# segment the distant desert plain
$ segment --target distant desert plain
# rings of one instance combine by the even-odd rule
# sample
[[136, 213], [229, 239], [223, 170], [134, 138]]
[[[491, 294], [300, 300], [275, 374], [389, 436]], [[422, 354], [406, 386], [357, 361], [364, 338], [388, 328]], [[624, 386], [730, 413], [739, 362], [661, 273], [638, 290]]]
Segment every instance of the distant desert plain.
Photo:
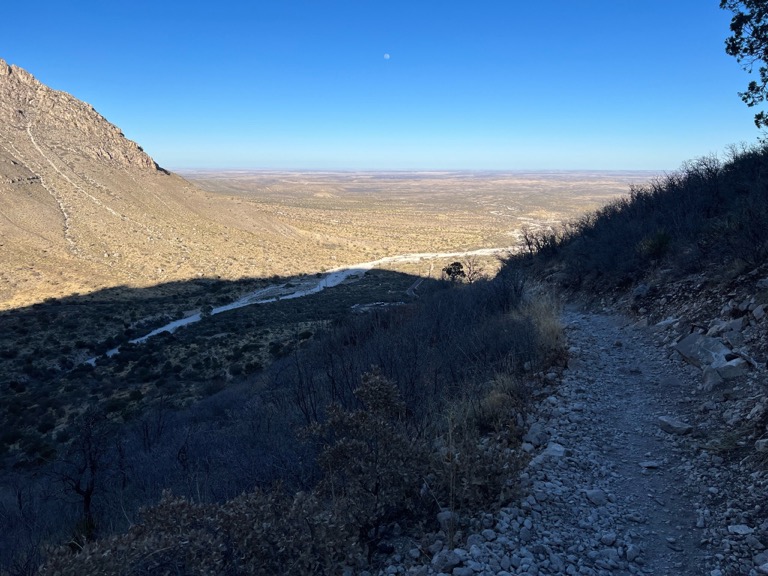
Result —
[[[336, 172], [214, 171], [195, 170], [178, 172], [202, 189], [221, 197], [228, 197], [229, 202], [218, 205], [218, 210], [227, 209], [236, 222], [240, 214], [257, 213], [285, 238], [287, 246], [301, 237], [305, 251], [277, 250], [268, 255], [270, 269], [283, 268], [287, 274], [297, 271], [309, 273], [400, 254], [430, 252], [453, 252], [486, 248], [514, 248], [520, 246], [521, 230], [554, 227], [629, 193], [630, 185], [643, 185], [658, 176], [659, 172], [641, 171], [391, 172]], [[406, 272], [423, 275], [433, 266], [425, 262], [421, 267], [412, 265]]]

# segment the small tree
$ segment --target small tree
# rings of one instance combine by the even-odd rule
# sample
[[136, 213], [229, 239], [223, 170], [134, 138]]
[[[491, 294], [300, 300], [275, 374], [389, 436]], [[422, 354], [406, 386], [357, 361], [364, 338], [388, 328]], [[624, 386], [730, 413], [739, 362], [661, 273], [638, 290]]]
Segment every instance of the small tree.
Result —
[[450, 264], [442, 269], [442, 277], [451, 281], [452, 282], [458, 282], [467, 277], [462, 264], [458, 261]]
[[[733, 12], [730, 28], [732, 35], [725, 40], [726, 52], [737, 60], [747, 72], [752, 73], [755, 66], [758, 66], [759, 80], [752, 80], [749, 84], [746, 91], [738, 94], [749, 107], [755, 106], [765, 101], [768, 89], [768, 3], [764, 0], [721, 0], [720, 7]], [[768, 127], [768, 116], [762, 111], [755, 115], [755, 123], [758, 128]]]
[[531, 228], [527, 226], [523, 226], [521, 230], [522, 238], [526, 248], [526, 253], [529, 258], [533, 258], [536, 252], [534, 246], [535, 242], [534, 238], [535, 234]]
[[111, 437], [110, 425], [103, 411], [90, 408], [78, 419], [75, 436], [62, 455], [54, 462], [53, 474], [63, 485], [65, 491], [74, 496], [80, 505], [82, 515], [77, 528], [77, 538], [87, 541], [95, 536], [97, 526], [93, 508], [93, 501], [95, 493], [109, 483], [107, 477], [113, 473], [113, 459], [114, 453]]
[[485, 277], [485, 269], [477, 255], [470, 255], [465, 258], [464, 263], [466, 271], [466, 280], [471, 284]]

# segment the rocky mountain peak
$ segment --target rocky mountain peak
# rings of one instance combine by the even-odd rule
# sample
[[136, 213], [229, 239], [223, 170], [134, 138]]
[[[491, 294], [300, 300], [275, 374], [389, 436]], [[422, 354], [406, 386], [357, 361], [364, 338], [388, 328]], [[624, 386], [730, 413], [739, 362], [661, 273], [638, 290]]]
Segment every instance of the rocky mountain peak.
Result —
[[76, 291], [92, 290], [117, 284], [154, 282], [159, 270], [165, 270], [169, 261], [177, 265], [176, 275], [187, 278], [196, 272], [186, 265], [179, 239], [189, 227], [195, 228], [196, 215], [185, 209], [186, 203], [199, 201], [200, 192], [179, 178], [159, 168], [151, 157], [88, 104], [65, 92], [52, 89], [21, 68], [0, 59], [0, 212], [3, 216], [0, 227], [0, 310]]
[[17, 66], [8, 64], [8, 63], [0, 57], [0, 76], [9, 76], [13, 75], [21, 82], [30, 85], [36, 83], [42, 85], [27, 71]]
[[31, 139], [39, 146], [54, 150], [68, 163], [89, 160], [107, 161], [115, 167], [156, 171], [160, 168], [136, 143], [126, 138], [122, 132], [98, 113], [93, 107], [64, 92], [54, 90], [46, 86], [25, 70], [0, 59], [0, 134], [10, 141]]

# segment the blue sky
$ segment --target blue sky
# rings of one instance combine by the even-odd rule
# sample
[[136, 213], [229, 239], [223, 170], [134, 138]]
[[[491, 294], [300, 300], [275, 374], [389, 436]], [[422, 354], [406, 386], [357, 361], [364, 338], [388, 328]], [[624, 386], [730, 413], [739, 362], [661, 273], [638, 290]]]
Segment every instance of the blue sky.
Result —
[[722, 150], [729, 144], [755, 141], [759, 134], [752, 121], [753, 113], [737, 97], [750, 78], [723, 49], [730, 16], [713, 0], [490, 0], [465, 1], [443, 0], [372, 0], [132, 1], [40, 0], [15, 6], [12, 24], [0, 33], [0, 58], [25, 68], [43, 82], [86, 101], [138, 143], [165, 168], [340, 169], [677, 169], [683, 161]]

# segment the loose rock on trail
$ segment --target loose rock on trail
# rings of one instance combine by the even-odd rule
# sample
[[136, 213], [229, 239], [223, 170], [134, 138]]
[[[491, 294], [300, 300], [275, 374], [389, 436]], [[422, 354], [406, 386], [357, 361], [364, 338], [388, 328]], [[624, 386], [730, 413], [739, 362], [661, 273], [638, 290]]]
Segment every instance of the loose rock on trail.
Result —
[[617, 317], [566, 312], [564, 322], [570, 348], [570, 361], [556, 395], [548, 397], [540, 417], [549, 435], [549, 447], [553, 442], [566, 448], [562, 458], [535, 456], [528, 470], [531, 495], [527, 500], [537, 533], [534, 546], [557, 546], [551, 553], [564, 555], [562, 566], [544, 566], [546, 573], [585, 574], [703, 574], [704, 552], [700, 545], [702, 535], [696, 527], [696, 486], [690, 480], [682, 437], [692, 431], [686, 401], [695, 375], [691, 369], [652, 344], [647, 335], [626, 325], [626, 320]]
[[768, 574], [768, 554], [763, 543], [768, 541], [768, 520], [760, 502], [768, 506], [762, 471], [748, 475], [738, 462], [729, 464], [722, 456], [707, 451], [707, 431], [699, 425], [700, 405], [708, 400], [697, 388], [702, 375], [659, 336], [659, 329], [636, 327], [627, 317], [572, 310], [564, 312], [563, 321], [569, 348], [569, 362], [560, 379], [553, 373], [538, 410], [528, 418], [523, 447], [532, 457], [522, 476], [523, 497], [517, 504], [491, 514], [480, 515], [475, 529], [456, 547], [435, 545], [416, 565], [392, 561], [383, 574], [580, 575], [604, 576], [636, 574], [725, 576]]

